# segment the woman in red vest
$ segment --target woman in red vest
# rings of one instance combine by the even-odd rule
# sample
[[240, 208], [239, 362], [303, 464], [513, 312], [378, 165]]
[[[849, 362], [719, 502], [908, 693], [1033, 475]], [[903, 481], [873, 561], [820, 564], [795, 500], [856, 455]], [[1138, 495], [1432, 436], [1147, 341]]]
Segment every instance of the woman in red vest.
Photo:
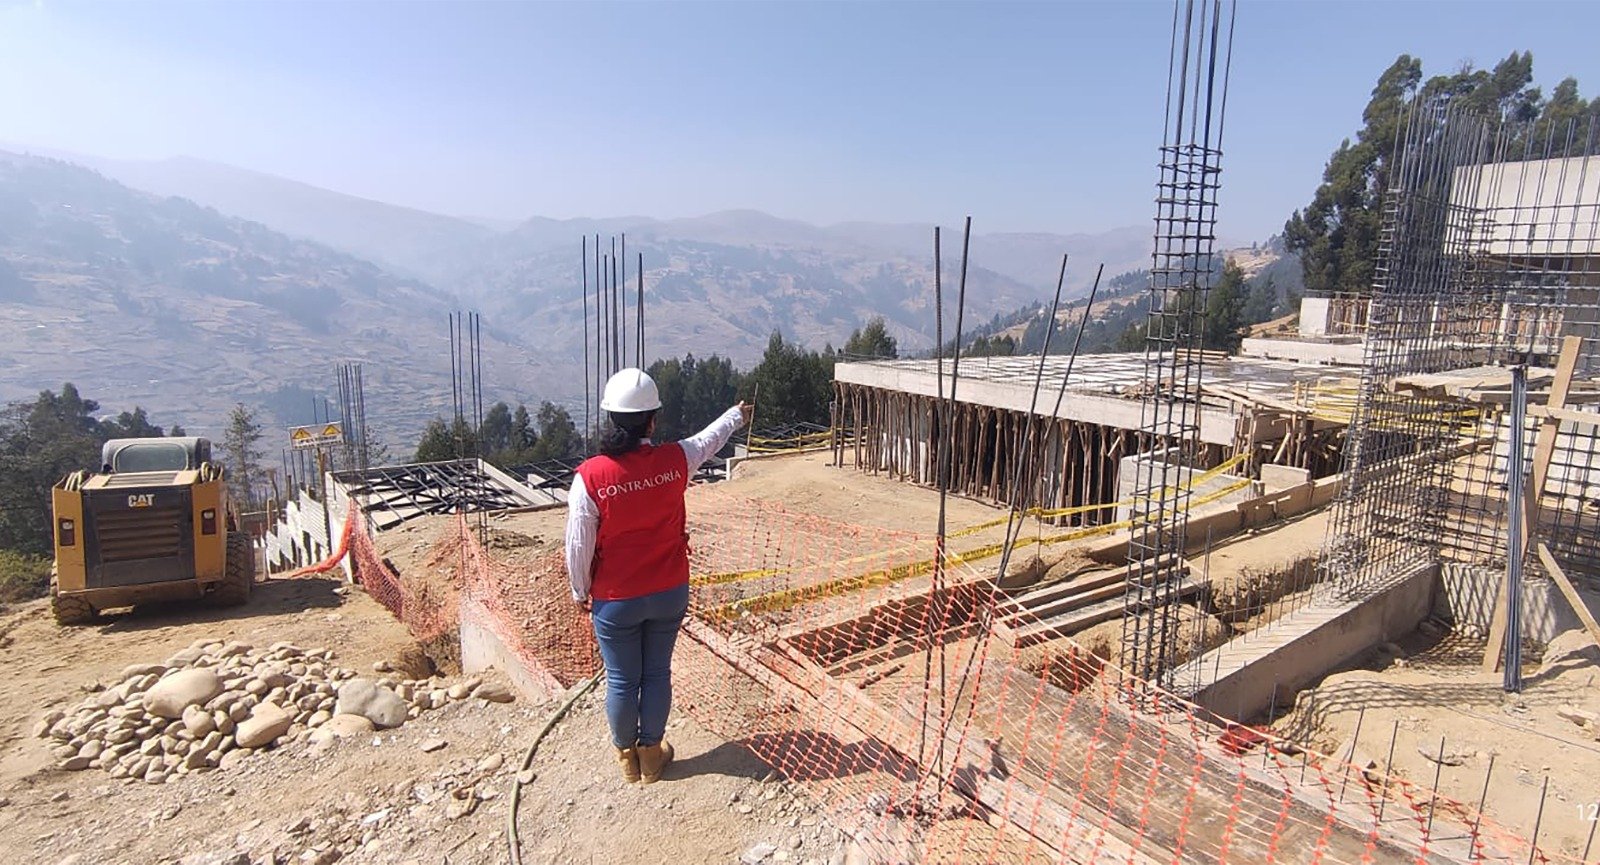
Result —
[[689, 598], [689, 568], [684, 495], [689, 479], [750, 417], [751, 408], [741, 402], [696, 436], [659, 447], [651, 441], [660, 400], [655, 382], [641, 370], [629, 367], [607, 380], [600, 406], [611, 422], [597, 455], [579, 465], [568, 496], [569, 514], [565, 540], [567, 566], [574, 600], [589, 611], [606, 670], [606, 713], [625, 781], [656, 782], [674, 753], [664, 737], [671, 701], [671, 656]]

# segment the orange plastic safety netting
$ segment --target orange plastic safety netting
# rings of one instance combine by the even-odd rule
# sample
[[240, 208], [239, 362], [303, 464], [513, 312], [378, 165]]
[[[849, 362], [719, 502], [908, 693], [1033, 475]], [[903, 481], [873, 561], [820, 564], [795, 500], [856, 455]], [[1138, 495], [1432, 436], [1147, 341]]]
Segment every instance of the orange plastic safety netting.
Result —
[[1458, 803], [1400, 778], [1357, 767], [1222, 719], [1128, 675], [1064, 637], [1027, 645], [1016, 636], [1028, 621], [970, 562], [991, 560], [951, 551], [936, 591], [933, 538], [842, 524], [757, 501], [705, 491], [692, 499], [693, 600], [675, 676], [680, 703], [704, 725], [746, 746], [809, 792], [848, 831], [883, 860], [946, 862], [1445, 862], [1493, 859], [1564, 861]]
[[[748, 748], [802, 789], [874, 855], [886, 861], [1312, 863], [1513, 861], [1565, 862], [1459, 803], [1398, 777], [1354, 766], [1216, 716], [1130, 677], [1065, 637], [1027, 646], [1016, 637], [1021, 615], [972, 563], [990, 554], [948, 553], [942, 574], [934, 568], [936, 544], [929, 536], [850, 525], [703, 488], [691, 496], [692, 601], [674, 667], [677, 704], [704, 726]], [[471, 627], [484, 628], [511, 650], [536, 679], [567, 686], [600, 667], [588, 621], [569, 601], [560, 553], [480, 542], [464, 518], [427, 552], [438, 576], [420, 587], [399, 579], [361, 531], [350, 547], [355, 577], [424, 639]]]
[[[425, 552], [420, 566], [402, 577], [381, 555], [368, 532], [354, 531], [350, 547], [352, 574], [366, 591], [395, 614], [415, 637], [438, 656], [453, 657], [460, 649], [463, 628], [479, 630], [468, 636], [488, 639], [516, 657], [537, 685], [550, 689], [565, 687], [598, 671], [601, 662], [587, 618], [570, 601], [561, 554], [508, 543], [488, 529], [489, 550], [463, 516]], [[361, 519], [353, 506], [351, 520]]]

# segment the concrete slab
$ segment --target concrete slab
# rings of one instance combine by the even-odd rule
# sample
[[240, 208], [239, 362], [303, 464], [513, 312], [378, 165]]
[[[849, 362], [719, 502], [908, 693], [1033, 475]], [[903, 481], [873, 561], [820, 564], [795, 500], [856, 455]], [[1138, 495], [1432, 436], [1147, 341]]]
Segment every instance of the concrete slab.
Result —
[[[1033, 384], [1040, 364], [1037, 356], [964, 358], [957, 393], [959, 401], [1021, 412], [1035, 411], [1048, 417], [1056, 406], [1056, 394], [1066, 376], [1066, 395], [1054, 417], [1132, 430], [1142, 428], [1142, 406], [1137, 394], [1143, 383], [1145, 361], [1142, 353], [1088, 355], [1076, 359], [1067, 378], [1068, 356], [1048, 356], [1036, 404]], [[1326, 369], [1276, 361], [1232, 357], [1205, 364], [1201, 383], [1226, 387], [1236, 391], [1292, 401], [1296, 382], [1311, 383], [1326, 375]], [[841, 363], [834, 368], [837, 381], [927, 396], [939, 395], [935, 360], [897, 360]], [[1208, 400], [1200, 412], [1200, 438], [1208, 444], [1232, 445], [1237, 428], [1236, 416], [1224, 400]]]

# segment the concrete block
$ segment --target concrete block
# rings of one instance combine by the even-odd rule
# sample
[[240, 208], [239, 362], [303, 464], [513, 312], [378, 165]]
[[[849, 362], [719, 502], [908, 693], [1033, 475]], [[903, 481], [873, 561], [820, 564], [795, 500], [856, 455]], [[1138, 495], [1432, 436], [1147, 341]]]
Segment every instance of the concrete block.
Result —
[[1299, 334], [1303, 337], [1320, 337], [1328, 335], [1331, 321], [1331, 301], [1327, 298], [1306, 297], [1301, 300], [1298, 328]]
[[1363, 362], [1363, 345], [1358, 341], [1316, 341], [1287, 339], [1247, 338], [1242, 341], [1240, 355], [1246, 357], [1293, 361], [1297, 363], [1334, 366], [1360, 366]]
[[[1176, 455], [1172, 448], [1160, 452], [1123, 457], [1119, 462], [1118, 487], [1117, 501], [1124, 502], [1131, 500], [1137, 491], [1139, 479], [1138, 472], [1140, 464], [1149, 465], [1151, 461], [1168, 462]], [[1240, 476], [1225, 473], [1195, 484], [1191, 490], [1193, 498], [1204, 498], [1246, 479]], [[1226, 505], [1235, 506], [1257, 495], [1255, 484], [1248, 484], [1231, 493], [1206, 503], [1209, 505]], [[1178, 467], [1171, 470], [1168, 475], [1170, 484], [1190, 484], [1197, 475], [1204, 474], [1206, 470], [1183, 467]], [[1131, 508], [1124, 506], [1117, 509], [1117, 520], [1129, 519]]]
[[1270, 493], [1306, 484], [1311, 480], [1309, 470], [1288, 466], [1265, 464], [1260, 468], [1260, 480], [1265, 490]]

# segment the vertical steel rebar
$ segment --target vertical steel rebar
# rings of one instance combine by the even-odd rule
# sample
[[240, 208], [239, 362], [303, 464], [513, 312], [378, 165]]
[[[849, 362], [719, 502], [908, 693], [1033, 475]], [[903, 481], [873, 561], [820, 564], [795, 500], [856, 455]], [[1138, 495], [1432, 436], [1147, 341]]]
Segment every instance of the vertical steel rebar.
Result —
[[593, 388], [590, 378], [589, 349], [589, 307], [587, 235], [582, 236], [580, 262], [582, 273], [583, 305], [583, 341], [581, 351], [584, 357], [584, 379], [585, 391], [583, 435], [586, 441], [591, 432], [591, 423], [590, 408], [593, 396]]
[[1393, 771], [1393, 760], [1398, 732], [1399, 718], [1394, 721], [1385, 763], [1384, 776], [1384, 793], [1381, 799], [1377, 818], [1378, 824], [1382, 823], [1388, 799], [1388, 789]]
[[1359, 738], [1363, 725], [1366, 706], [1361, 705], [1350, 748], [1345, 760], [1345, 765], [1340, 772], [1342, 776], [1338, 800], [1342, 804], [1346, 787], [1349, 777], [1349, 767], [1352, 762], [1359, 743]]
[[645, 339], [644, 270], [642, 252], [638, 252], [636, 273], [637, 277], [636, 330], [637, 340], [636, 355], [640, 368], [648, 368], [644, 353]]
[[1480, 801], [1475, 813], [1471, 833], [1472, 858], [1477, 859], [1478, 838], [1486, 804], [1488, 792], [1496, 757], [1492, 751], [1486, 768], [1485, 775], [1480, 795]]
[[1429, 808], [1429, 814], [1424, 835], [1425, 842], [1432, 838], [1431, 832], [1437, 807], [1439, 784], [1445, 757], [1445, 737], [1441, 735], [1436, 764], [1435, 775], [1430, 790], [1431, 794]]
[[[1172, 672], [1190, 489], [1184, 480], [1195, 471], [1199, 452], [1199, 390], [1203, 369], [1204, 334], [1201, 317], [1215, 273], [1215, 228], [1222, 125], [1215, 110], [1219, 99], [1224, 103], [1231, 57], [1221, 45], [1222, 2], [1185, 0], [1182, 16], [1175, 11], [1169, 58], [1168, 93], [1157, 190], [1154, 244], [1145, 321], [1145, 367], [1140, 432], [1154, 450], [1136, 459], [1132, 527], [1122, 625], [1122, 656], [1131, 673], [1142, 681], [1171, 686]], [[1219, 52], [1224, 71], [1218, 92]]]
[[[626, 303], [627, 293], [626, 262], [626, 233], [622, 232], [620, 238], [620, 273], [618, 282], [620, 302], [621, 344], [622, 368], [628, 367], [627, 358], [629, 346]], [[641, 367], [636, 357], [635, 363]]]
[[1545, 775], [1543, 782], [1539, 804], [1533, 829], [1529, 844], [1528, 865], [1533, 865], [1538, 852], [1538, 839], [1542, 824], [1542, 817], [1548, 792], [1549, 782], [1549, 776]]
[[1506, 600], [1506, 628], [1504, 646], [1504, 690], [1508, 693], [1519, 693], [1522, 689], [1521, 650], [1522, 635], [1521, 606], [1523, 561], [1525, 556], [1524, 490], [1526, 477], [1523, 451], [1527, 397], [1526, 367], [1518, 365], [1511, 368], [1511, 400], [1510, 404], [1507, 467], [1507, 559], [1505, 596]]

